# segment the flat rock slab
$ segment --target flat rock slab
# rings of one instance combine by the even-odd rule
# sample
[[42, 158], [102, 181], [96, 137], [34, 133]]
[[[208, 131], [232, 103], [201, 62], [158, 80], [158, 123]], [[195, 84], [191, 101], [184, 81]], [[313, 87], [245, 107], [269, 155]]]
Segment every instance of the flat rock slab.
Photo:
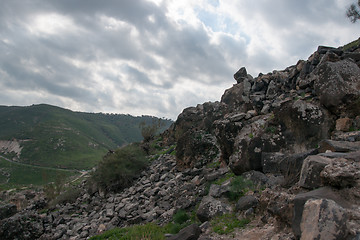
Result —
[[323, 185], [321, 179], [320, 174], [325, 167], [326, 165], [330, 164], [332, 160], [329, 158], [324, 157], [316, 155], [312, 156], [309, 156], [304, 160], [300, 175], [299, 186], [309, 189], [314, 189], [319, 187]]
[[323, 153], [327, 151], [336, 152], [353, 152], [360, 151], [360, 141], [355, 142], [341, 141], [327, 140], [320, 141], [320, 145], [319, 152]]

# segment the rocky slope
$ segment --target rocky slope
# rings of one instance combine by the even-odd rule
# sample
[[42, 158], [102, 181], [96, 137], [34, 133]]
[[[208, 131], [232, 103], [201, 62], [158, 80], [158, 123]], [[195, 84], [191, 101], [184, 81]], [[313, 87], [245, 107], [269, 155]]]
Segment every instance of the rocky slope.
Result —
[[[180, 114], [177, 120], [163, 135], [165, 144], [176, 144], [176, 157], [166, 154], [154, 161], [132, 186], [119, 193], [105, 193], [98, 191], [84, 193], [74, 203], [57, 206], [55, 210], [40, 214], [38, 210], [43, 207], [44, 199], [31, 192], [21, 196], [29, 203], [24, 209], [17, 212], [16, 207], [10, 204], [1, 207], [0, 239], [84, 239], [114, 227], [156, 221], [161, 224], [169, 221], [176, 210], [183, 209], [196, 212], [197, 218], [203, 223], [200, 228], [196, 225], [191, 225], [170, 239], [225, 239], [229, 237], [216, 235], [208, 226], [208, 221], [225, 213], [233, 213], [239, 218], [245, 217], [251, 219], [250, 227], [233, 233], [238, 239], [358, 239], [360, 235], [360, 56], [360, 48], [356, 46], [350, 49], [321, 47], [305, 61], [302, 60], [282, 71], [276, 71], [253, 78], [242, 67], [234, 76], [236, 84], [225, 92], [220, 102], [210, 102], [186, 109]], [[227, 179], [231, 172], [251, 180], [255, 186], [235, 203], [228, 201], [231, 179], [215, 183], [218, 179]], [[3, 193], [4, 198], [9, 193]]]

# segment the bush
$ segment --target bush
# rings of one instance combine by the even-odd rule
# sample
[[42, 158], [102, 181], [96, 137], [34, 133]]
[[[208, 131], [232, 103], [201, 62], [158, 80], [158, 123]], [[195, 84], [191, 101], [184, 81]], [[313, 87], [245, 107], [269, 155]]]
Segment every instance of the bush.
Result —
[[111, 191], [120, 190], [129, 186], [130, 186], [133, 181], [147, 165], [148, 161], [144, 152], [138, 144], [130, 144], [104, 156], [102, 160], [95, 171], [92, 175], [92, 179], [98, 186], [106, 189]]

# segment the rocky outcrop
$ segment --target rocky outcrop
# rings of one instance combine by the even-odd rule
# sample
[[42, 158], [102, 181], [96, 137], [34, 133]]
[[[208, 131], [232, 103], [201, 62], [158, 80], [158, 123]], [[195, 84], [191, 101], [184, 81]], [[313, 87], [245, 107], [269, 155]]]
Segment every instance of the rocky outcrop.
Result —
[[[205, 131], [208, 137], [215, 136], [217, 142], [211, 142], [220, 150], [220, 158], [230, 166], [231, 170], [238, 174], [251, 170], [263, 171], [261, 160], [268, 152], [278, 152], [289, 155], [305, 152], [315, 147], [323, 139], [329, 139], [337, 121], [337, 131], [353, 128], [356, 124], [356, 118], [359, 114], [360, 69], [356, 58], [351, 57], [353, 53], [330, 47], [321, 47], [306, 61], [300, 61], [295, 65], [281, 71], [274, 71], [265, 75], [261, 74], [255, 78], [248, 74], [244, 66], [234, 76], [237, 83], [231, 88], [225, 91], [220, 103], [206, 103], [195, 108], [187, 108], [179, 116], [173, 127], [173, 134], [185, 137], [177, 147], [177, 161], [179, 165], [190, 167], [194, 165], [190, 161], [198, 161], [196, 155], [197, 148], [193, 149], [191, 155], [182, 154], [195, 145], [191, 138], [196, 138], [198, 131]], [[204, 150], [200, 146], [199, 153]]]
[[12, 204], [7, 204], [0, 206], [0, 220], [6, 218], [13, 216], [17, 211], [16, 205]]

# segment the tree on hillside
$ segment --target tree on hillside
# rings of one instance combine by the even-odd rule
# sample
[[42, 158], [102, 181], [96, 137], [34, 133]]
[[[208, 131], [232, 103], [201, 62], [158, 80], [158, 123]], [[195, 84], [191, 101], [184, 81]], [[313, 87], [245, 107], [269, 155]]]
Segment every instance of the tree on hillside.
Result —
[[358, 0], [357, 5], [359, 6], [356, 6], [356, 4], [351, 4], [349, 8], [348, 8], [346, 13], [348, 18], [349, 18], [352, 23], [354, 23], [358, 20], [360, 20], [360, 0]]
[[158, 132], [163, 125], [164, 127], [164, 122], [161, 121], [161, 119], [153, 119], [151, 124], [146, 124], [146, 122], [144, 121], [139, 124], [140, 130], [141, 128], [141, 133], [143, 137], [145, 142], [148, 142], [152, 140]]

